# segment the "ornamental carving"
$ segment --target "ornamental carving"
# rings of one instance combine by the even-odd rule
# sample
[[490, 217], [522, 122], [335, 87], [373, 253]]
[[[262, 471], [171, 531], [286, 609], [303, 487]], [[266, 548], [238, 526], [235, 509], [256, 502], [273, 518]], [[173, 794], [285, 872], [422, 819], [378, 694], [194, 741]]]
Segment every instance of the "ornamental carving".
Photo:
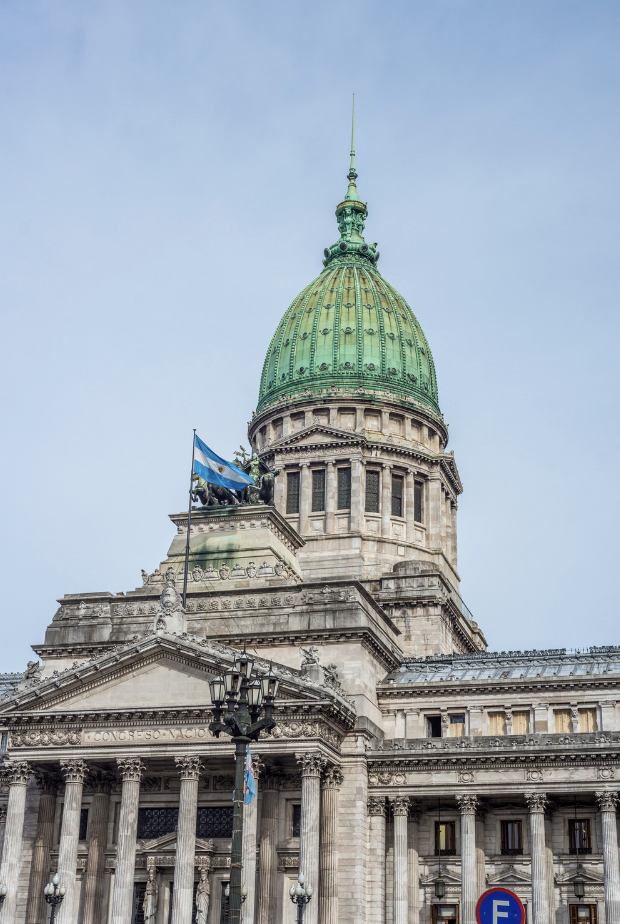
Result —
[[91, 768], [86, 779], [84, 791], [87, 793], [111, 793], [116, 781], [113, 775], [100, 770], [92, 770]]
[[598, 767], [596, 772], [596, 776], [598, 780], [608, 781], [614, 779], [614, 767]]
[[379, 772], [373, 772], [369, 774], [368, 781], [371, 786], [378, 786], [401, 785], [405, 784], [406, 780], [406, 775], [402, 772], [394, 772], [383, 771]]
[[389, 800], [390, 807], [394, 816], [407, 816], [409, 809], [409, 797], [391, 797]]
[[117, 763], [120, 775], [123, 782], [140, 782], [143, 774], [146, 768], [140, 758], [117, 758]]
[[263, 772], [261, 780], [261, 786], [263, 790], [269, 790], [271, 791], [280, 789], [283, 781], [283, 774], [278, 768], [268, 767]]
[[61, 773], [66, 784], [71, 783], [83, 783], [88, 769], [87, 764], [81, 759], [60, 760], [60, 767]]
[[305, 777], [320, 777], [321, 773], [327, 764], [326, 758], [317, 752], [306, 752], [295, 755], [297, 761], [301, 766], [301, 771], [302, 779]]
[[320, 738], [338, 749], [341, 741], [341, 737], [331, 730], [328, 726], [321, 722], [309, 722], [279, 722], [272, 730], [271, 734], [273, 738], [280, 738], [284, 737], [291, 738]]
[[39, 771], [34, 774], [36, 783], [42, 794], [51, 795], [56, 795], [60, 781], [56, 775], [47, 773], [42, 771]]
[[546, 794], [542, 793], [528, 793], [524, 795], [526, 803], [531, 814], [542, 814], [546, 811], [548, 804]]
[[76, 746], [80, 745], [82, 740], [81, 734], [81, 730], [75, 730], [73, 731], [35, 732], [17, 733], [11, 733], [11, 746], [15, 748], [18, 747], [33, 747]]
[[9, 762], [5, 763], [4, 771], [10, 785], [15, 784], [27, 784], [28, 782], [31, 771], [31, 766], [26, 762], [20, 761], [18, 762]]
[[385, 817], [386, 807], [386, 801], [384, 796], [372, 796], [368, 798], [367, 806], [368, 814], [372, 816], [381, 816]]
[[332, 788], [339, 789], [343, 782], [344, 777], [339, 767], [335, 766], [331, 766], [324, 770], [322, 778], [322, 787], [325, 789]]
[[461, 813], [465, 815], [475, 815], [478, 804], [477, 796], [467, 794], [469, 795], [461, 795], [456, 797], [456, 801]]
[[180, 775], [181, 780], [191, 780], [198, 781], [202, 767], [201, 757], [196, 756], [182, 756], [180, 757], [175, 757], [175, 763]]
[[235, 777], [232, 775], [214, 775], [212, 781], [214, 791], [233, 791], [235, 783]]
[[618, 801], [618, 793], [614, 792], [597, 792], [595, 795], [600, 811], [613, 812], [615, 813]]
[[285, 872], [291, 869], [297, 869], [299, 866], [299, 853], [291, 853], [289, 854], [279, 854], [277, 867], [279, 872]]

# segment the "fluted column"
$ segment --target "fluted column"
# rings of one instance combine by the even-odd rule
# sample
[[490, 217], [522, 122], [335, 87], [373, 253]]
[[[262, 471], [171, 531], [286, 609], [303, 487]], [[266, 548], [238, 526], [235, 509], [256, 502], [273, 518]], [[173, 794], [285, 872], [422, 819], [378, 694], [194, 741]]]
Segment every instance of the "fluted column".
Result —
[[335, 516], [337, 504], [337, 475], [335, 462], [331, 461], [327, 461], [326, 466], [325, 505], [326, 514], [325, 529], [325, 534], [334, 534], [336, 530], [335, 527]]
[[413, 470], [409, 469], [406, 476], [405, 499], [406, 538], [410, 542], [414, 541], [415, 535], [415, 521], [414, 516], [415, 512], [414, 503], [414, 492], [415, 482]]
[[408, 888], [407, 865], [408, 858], [407, 847], [407, 836], [409, 801], [408, 797], [395, 797], [390, 799], [393, 816], [394, 842], [393, 885], [393, 924], [408, 924]]
[[84, 883], [84, 901], [82, 917], [82, 924], [99, 924], [102, 920], [101, 910], [103, 901], [105, 880], [105, 852], [107, 844], [108, 823], [110, 804], [110, 792], [113, 780], [109, 774], [97, 772], [92, 774], [93, 798], [91, 806], [89, 833], [87, 867]]
[[77, 866], [77, 859], [83, 784], [87, 769], [86, 763], [80, 759], [70, 759], [60, 762], [61, 773], [65, 782], [64, 802], [58, 859], [58, 873], [61, 883], [66, 889], [64, 900], [58, 908], [57, 919], [58, 924], [74, 924], [74, 906]]
[[451, 551], [452, 557], [452, 563], [455, 570], [457, 570], [458, 560], [457, 528], [457, 507], [455, 502], [451, 508], [451, 513], [452, 527], [451, 531], [452, 537], [452, 547]]
[[530, 793], [525, 796], [530, 815], [531, 865], [532, 899], [532, 924], [549, 924], [548, 890], [545, 841], [545, 811], [547, 803], [546, 795], [539, 793]]
[[620, 878], [616, 814], [616, 809], [618, 801], [618, 794], [610, 792], [598, 792], [596, 796], [601, 816], [603, 848], [605, 916], [606, 924], [620, 924]]
[[324, 771], [321, 783], [321, 809], [319, 917], [320, 924], [338, 924], [338, 900], [337, 887], [338, 865], [338, 794], [343, 781], [343, 775], [338, 767], [330, 767]]
[[8, 778], [9, 788], [4, 844], [0, 869], [0, 882], [7, 886], [8, 891], [4, 902], [0, 909], [0, 923], [5, 924], [14, 924], [16, 911], [17, 895], [21, 858], [27, 787], [31, 769], [28, 763], [24, 762], [6, 763], [4, 768]]
[[[326, 759], [319, 752], [306, 752], [295, 756], [301, 766], [302, 784], [299, 870], [306, 876], [306, 882], [312, 886], [316, 894], [320, 894], [319, 869], [320, 781], [321, 773], [326, 764]], [[318, 924], [318, 901], [310, 901], [304, 911], [304, 924]]]
[[172, 924], [191, 924], [193, 899], [196, 828], [198, 789], [201, 767], [201, 759], [197, 756], [175, 757], [175, 763], [181, 775], [176, 855], [175, 860], [172, 911]]
[[46, 906], [43, 890], [49, 880], [50, 864], [50, 851], [53, 845], [53, 831], [58, 784], [59, 780], [56, 776], [45, 773], [36, 773], [36, 780], [41, 792], [38, 814], [36, 835], [32, 857], [27, 914], [27, 924], [39, 924], [46, 919]]
[[257, 924], [272, 924], [275, 919], [276, 899], [278, 823], [278, 812], [280, 788], [282, 776], [278, 770], [271, 769], [264, 771], [261, 778], [262, 798], [259, 879], [258, 910]]
[[367, 924], [384, 924], [385, 893], [386, 829], [386, 806], [385, 797], [379, 796], [370, 796], [368, 800], [369, 827], [368, 832], [368, 873], [367, 912], [366, 916]]
[[421, 815], [420, 803], [414, 803], [410, 808], [408, 831], [408, 876], [409, 886], [408, 893], [409, 911], [408, 918], [409, 924], [419, 924], [420, 918], [419, 857], [419, 824]]
[[359, 459], [351, 459], [351, 498], [350, 521], [350, 528], [351, 532], [361, 532], [362, 524], [362, 512], [364, 508], [364, 493], [365, 489], [364, 482], [364, 463]]
[[382, 537], [391, 537], [391, 476], [392, 466], [385, 462], [382, 467], [382, 494], [381, 511]]
[[252, 754], [252, 759], [256, 790], [256, 795], [250, 803], [244, 806], [244, 818], [242, 852], [242, 884], [247, 890], [246, 900], [242, 909], [244, 924], [254, 924], [256, 908], [256, 861], [258, 802], [259, 784], [261, 773], [264, 768], [260, 755]]
[[477, 877], [475, 836], [476, 812], [478, 801], [476, 795], [468, 795], [457, 796], [456, 800], [461, 813], [461, 896], [462, 924], [476, 924], [475, 912], [477, 900]]
[[442, 491], [439, 476], [428, 478], [427, 487], [427, 502], [426, 506], [427, 514], [427, 539], [430, 549], [441, 549], [441, 497]]
[[118, 829], [116, 865], [112, 907], [111, 924], [127, 924], [131, 921], [135, 863], [138, 809], [140, 790], [140, 783], [145, 767], [140, 758], [119, 758], [117, 763], [122, 782], [120, 811]]
[[301, 462], [300, 467], [301, 471], [300, 476], [299, 516], [299, 533], [302, 535], [307, 535], [309, 528], [309, 517], [311, 498], [311, 474], [309, 466], [309, 462]]

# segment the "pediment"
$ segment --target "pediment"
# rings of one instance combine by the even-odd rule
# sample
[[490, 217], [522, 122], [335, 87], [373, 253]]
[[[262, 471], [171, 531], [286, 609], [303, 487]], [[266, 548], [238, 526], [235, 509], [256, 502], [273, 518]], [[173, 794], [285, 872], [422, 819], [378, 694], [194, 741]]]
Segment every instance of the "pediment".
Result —
[[[443, 867], [441, 873], [442, 878], [447, 885], [461, 886], [461, 875], [445, 867]], [[436, 881], [437, 873], [434, 873], [428, 876], [420, 876], [420, 886], [425, 886], [432, 887]]]
[[604, 877], [596, 871], [580, 866], [578, 872], [576, 869], [564, 876], [555, 875], [555, 881], [557, 885], [568, 885], [573, 883], [576, 878], [582, 878], [586, 884], [596, 885], [600, 885], [604, 884]]
[[315, 424], [280, 439], [271, 444], [269, 449], [281, 449], [303, 445], [309, 445], [339, 443], [356, 443], [365, 438], [358, 433], [321, 424]]
[[[177, 848], [177, 832], [176, 830], [158, 838], [146, 840], [138, 840], [136, 847], [137, 854], [152, 853], [175, 853]], [[195, 853], [212, 853], [214, 849], [213, 839], [205, 839], [197, 837], [195, 843]]]
[[531, 876], [513, 864], [494, 875], [486, 877], [487, 885], [511, 884], [516, 885], [531, 885]]

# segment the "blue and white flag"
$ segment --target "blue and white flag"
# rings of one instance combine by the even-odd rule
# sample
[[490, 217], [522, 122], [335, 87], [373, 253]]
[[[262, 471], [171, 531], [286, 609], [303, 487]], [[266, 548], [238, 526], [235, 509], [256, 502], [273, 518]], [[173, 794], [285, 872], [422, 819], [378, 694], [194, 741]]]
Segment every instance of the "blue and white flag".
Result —
[[242, 490], [249, 485], [254, 485], [254, 480], [233, 464], [217, 456], [208, 446], [195, 436], [194, 466], [192, 471], [207, 482], [225, 487], [231, 490]]
[[244, 799], [244, 804], [247, 805], [252, 802], [256, 794], [256, 785], [253, 764], [249, 744], [247, 747], [245, 770]]

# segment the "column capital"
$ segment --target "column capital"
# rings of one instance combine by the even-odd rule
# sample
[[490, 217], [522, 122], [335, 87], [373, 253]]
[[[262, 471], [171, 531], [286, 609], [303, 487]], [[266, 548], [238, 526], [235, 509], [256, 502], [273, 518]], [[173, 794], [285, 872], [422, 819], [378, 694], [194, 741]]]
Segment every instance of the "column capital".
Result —
[[144, 764], [140, 758], [117, 758], [117, 764], [122, 781], [140, 782], [142, 775], [146, 768]]
[[321, 783], [323, 789], [339, 789], [342, 784], [344, 777], [341, 771], [340, 767], [334, 765], [326, 768], [323, 772]]
[[92, 789], [93, 793], [105, 793], [109, 794], [115, 781], [113, 775], [104, 771], [98, 770], [90, 770], [87, 781], [88, 789]]
[[10, 761], [5, 763], [4, 771], [7, 775], [9, 784], [14, 785], [18, 784], [27, 785], [31, 771], [30, 765], [24, 761], [20, 761], [12, 762]]
[[409, 811], [409, 798], [403, 796], [389, 797], [389, 803], [393, 813], [396, 816], [407, 816]]
[[546, 793], [525, 793], [525, 800], [530, 814], [544, 814], [547, 808], [548, 803]]
[[456, 796], [456, 801], [461, 813], [462, 814], [475, 815], [478, 807], [478, 797], [473, 794], [466, 794], [464, 795]]
[[81, 759], [60, 760], [60, 768], [65, 784], [70, 783], [83, 783], [88, 769], [86, 762]]
[[310, 462], [308, 461], [300, 461], [298, 464], [300, 468], [306, 468], [310, 466]]
[[367, 810], [369, 815], [374, 816], [381, 816], [385, 817], [386, 809], [386, 801], [384, 796], [369, 796], [367, 803]]
[[616, 812], [616, 809], [619, 797], [617, 792], [596, 792], [595, 795], [600, 812]]
[[57, 793], [60, 781], [58, 776], [54, 773], [50, 773], [40, 770], [34, 773], [36, 783], [42, 794], [52, 795], [56, 795]]
[[326, 758], [321, 754], [317, 752], [305, 752], [295, 755], [297, 761], [301, 766], [301, 771], [302, 777], [320, 777], [322, 771], [327, 763]]
[[393, 464], [392, 463], [384, 462], [380, 464], [382, 464], [382, 468], [385, 470], [390, 470], [393, 466]]
[[180, 776], [182, 780], [191, 780], [198, 781], [202, 768], [202, 762], [200, 756], [189, 756], [185, 755], [175, 757], [175, 763]]

